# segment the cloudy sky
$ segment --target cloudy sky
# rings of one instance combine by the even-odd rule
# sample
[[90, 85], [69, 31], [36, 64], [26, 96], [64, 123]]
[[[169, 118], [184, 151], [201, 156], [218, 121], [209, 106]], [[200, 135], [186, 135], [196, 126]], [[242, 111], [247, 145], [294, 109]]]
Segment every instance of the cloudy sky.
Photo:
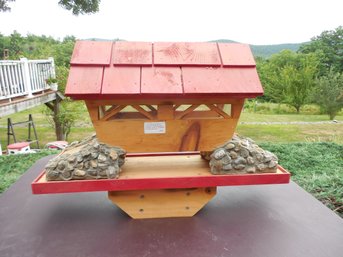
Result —
[[205, 41], [219, 39], [228, 39], [251, 44], [264, 44], [295, 43], [308, 41], [314, 36], [318, 35], [325, 30], [332, 30], [343, 24], [343, 0], [316, 0], [312, 1], [292, 0], [282, 1], [260, 0], [171, 0], [101, 0], [100, 13], [89, 15], [73, 16], [71, 12], [58, 7], [58, 0], [17, 0], [11, 4], [12, 12], [0, 13], [0, 34], [10, 35], [14, 29], [23, 34], [49, 35], [58, 38], [62, 38], [67, 35], [73, 35], [80, 39], [95, 38], [113, 39], [118, 38], [134, 41]]

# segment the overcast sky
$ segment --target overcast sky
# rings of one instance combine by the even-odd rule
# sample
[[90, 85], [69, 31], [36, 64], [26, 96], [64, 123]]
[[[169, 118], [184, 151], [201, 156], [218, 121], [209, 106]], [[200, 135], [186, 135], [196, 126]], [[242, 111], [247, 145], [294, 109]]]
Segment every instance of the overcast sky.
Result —
[[332, 30], [343, 24], [343, 0], [315, 0], [311, 1], [293, 0], [282, 1], [260, 0], [222, 0], [101, 0], [100, 12], [96, 14], [75, 16], [69, 11], [65, 10], [58, 6], [58, 0], [17, 0], [10, 4], [12, 12], [0, 13], [0, 33], [7, 35], [11, 34], [14, 29], [25, 35], [29, 33], [39, 35], [48, 35], [61, 39], [67, 35], [73, 35], [80, 39], [93, 38], [113, 39], [118, 38], [133, 41], [206, 41], [218, 39], [230, 39], [244, 43], [257, 44], [297, 43], [308, 41], [314, 36], [318, 35], [325, 30]]

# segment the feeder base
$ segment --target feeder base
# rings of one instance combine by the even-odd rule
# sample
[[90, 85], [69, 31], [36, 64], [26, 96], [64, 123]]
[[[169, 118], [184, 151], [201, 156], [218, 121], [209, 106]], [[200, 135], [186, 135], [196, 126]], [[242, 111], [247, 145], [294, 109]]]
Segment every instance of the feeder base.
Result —
[[123, 191], [112, 191], [108, 192], [108, 196], [111, 201], [131, 217], [135, 219], [157, 218], [178, 217], [192, 217], [210, 201], [216, 194], [216, 187], [208, 187], [204, 188], [171, 189], [147, 190]]

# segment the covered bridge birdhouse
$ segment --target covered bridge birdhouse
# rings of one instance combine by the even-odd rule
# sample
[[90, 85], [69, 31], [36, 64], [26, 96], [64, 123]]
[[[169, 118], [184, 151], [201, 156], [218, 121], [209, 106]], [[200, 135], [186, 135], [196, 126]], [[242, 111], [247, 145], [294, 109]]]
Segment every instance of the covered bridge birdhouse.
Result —
[[263, 90], [259, 80], [254, 59], [248, 45], [232, 43], [164, 43], [77, 41], [71, 61], [71, 68], [65, 95], [77, 100], [85, 100], [89, 112], [99, 140], [108, 144], [119, 146], [130, 152], [168, 152], [191, 151], [209, 151], [231, 139], [235, 130], [243, 105], [245, 98], [252, 98], [263, 94]]
[[[128, 151], [124, 164], [115, 178], [100, 179], [99, 174], [112, 174], [116, 164], [110, 164], [105, 171], [99, 166], [104, 162], [103, 154], [94, 153], [96, 159], [81, 161], [78, 166], [93, 166], [89, 169], [90, 179], [85, 178], [86, 171], [69, 169], [62, 172], [56, 170], [60, 165], [53, 163], [46, 165], [51, 169], [48, 174], [56, 176], [67, 174], [67, 178], [76, 177], [74, 181], [47, 181], [45, 172], [41, 174], [32, 184], [34, 194], [97, 191], [108, 191], [108, 198], [133, 218], [187, 217], [192, 216], [215, 196], [217, 186], [246, 185], [288, 183], [290, 175], [277, 162], [270, 154], [265, 155], [259, 150], [246, 150], [256, 146], [251, 140], [231, 143], [244, 102], [245, 98], [252, 98], [263, 94], [253, 57], [248, 45], [215, 43], [161, 43], [90, 41], [77, 41], [71, 61], [71, 67], [65, 94], [76, 100], [84, 100], [86, 104], [99, 141], [113, 147], [117, 146]], [[72, 147], [70, 153], [79, 152]], [[210, 152], [210, 162], [206, 156]], [[85, 157], [94, 155], [86, 153]], [[230, 174], [223, 171], [232, 170]], [[115, 154], [111, 158], [120, 156]]]

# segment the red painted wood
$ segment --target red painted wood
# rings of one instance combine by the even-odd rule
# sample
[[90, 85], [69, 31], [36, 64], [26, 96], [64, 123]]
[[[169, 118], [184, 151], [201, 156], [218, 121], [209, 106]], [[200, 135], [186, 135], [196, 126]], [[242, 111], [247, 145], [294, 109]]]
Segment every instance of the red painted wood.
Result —
[[30, 143], [28, 142], [20, 142], [16, 143], [10, 144], [7, 146], [7, 149], [17, 149], [17, 150], [21, 149], [30, 145]]
[[115, 42], [114, 46], [114, 50], [112, 55], [113, 57], [113, 61], [114, 65], [137, 65], [137, 66], [141, 65], [143, 66], [148, 65], [152, 66], [152, 43], [144, 42]]
[[106, 67], [104, 70], [104, 76], [102, 90], [102, 94], [110, 95], [115, 94], [140, 94], [140, 67]]
[[74, 66], [76, 67], [71, 67], [69, 75], [66, 89], [65, 93], [67, 96], [71, 96], [75, 95], [84, 96], [86, 99], [88, 94], [100, 94], [101, 90], [102, 81], [103, 73], [103, 67], [88, 67]]
[[76, 41], [73, 53], [71, 60], [71, 65], [108, 65], [110, 64], [113, 41]]
[[220, 52], [220, 53], [224, 67], [233, 66], [256, 66], [256, 64], [252, 53], [250, 49], [249, 45], [244, 44], [232, 43], [228, 44], [220, 43], [218, 44]]
[[[249, 98], [264, 94], [255, 67], [255, 63], [248, 45], [234, 44], [199, 43], [157, 43], [135, 42], [116, 42], [113, 46], [112, 42], [86, 41], [78, 41], [75, 47], [70, 74], [65, 94], [75, 99], [142, 99], [164, 99], [173, 97], [184, 98], [197, 98], [201, 99], [211, 97]], [[104, 67], [104, 75], [101, 69], [97, 65]], [[221, 66], [221, 57], [225, 66]], [[115, 66], [107, 66], [111, 62]]]
[[146, 67], [142, 67], [141, 90], [141, 94], [182, 94], [183, 90], [181, 76], [181, 71], [179, 67], [152, 67], [154, 68]]
[[85, 180], [57, 181], [41, 182], [38, 183], [39, 179], [44, 175], [44, 171], [39, 175], [31, 185], [33, 194], [71, 193], [80, 192], [105, 191], [117, 191], [134, 190], [155, 189], [204, 187], [225, 186], [250, 185], [273, 184], [285, 184], [290, 182], [290, 175], [286, 170], [279, 166], [279, 169], [284, 173], [246, 174], [218, 175], [213, 175], [193, 177], [181, 177], [159, 178], [115, 179]]
[[237, 94], [243, 97], [250, 94], [259, 95], [263, 95], [263, 90], [256, 69], [247, 67], [245, 68], [230, 68], [225, 69], [221, 68], [208, 68], [182, 67], [184, 94], [223, 94], [232, 95]]
[[169, 66], [173, 66], [177, 65], [186, 66], [220, 66], [221, 64], [220, 58], [218, 50], [216, 43], [172, 43], [162, 42], [160, 43], [154, 43], [154, 63], [157, 67], [158, 65]]

